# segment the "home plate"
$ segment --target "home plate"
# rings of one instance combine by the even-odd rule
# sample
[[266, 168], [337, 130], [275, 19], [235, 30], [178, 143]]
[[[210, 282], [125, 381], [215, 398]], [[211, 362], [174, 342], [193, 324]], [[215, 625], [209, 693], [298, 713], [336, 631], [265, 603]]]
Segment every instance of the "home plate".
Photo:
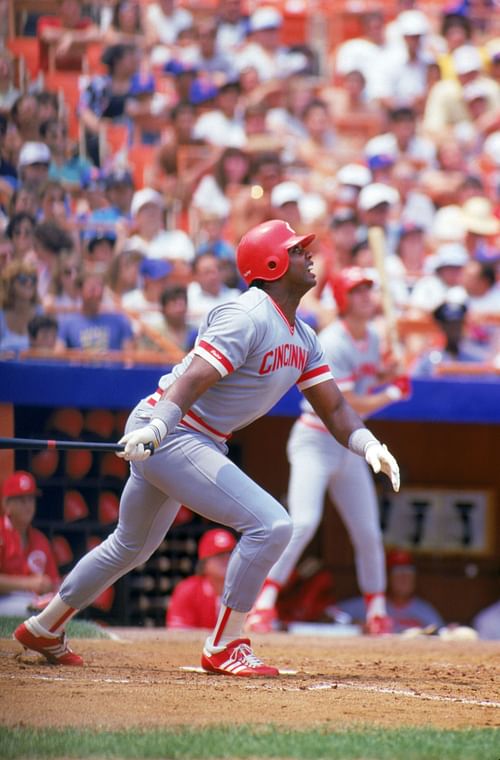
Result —
[[[200, 666], [180, 666], [179, 669], [186, 672], [191, 672], [203, 674], [208, 675], [212, 675], [206, 671]], [[297, 675], [298, 671], [294, 670], [285, 670], [279, 669], [279, 675]]]

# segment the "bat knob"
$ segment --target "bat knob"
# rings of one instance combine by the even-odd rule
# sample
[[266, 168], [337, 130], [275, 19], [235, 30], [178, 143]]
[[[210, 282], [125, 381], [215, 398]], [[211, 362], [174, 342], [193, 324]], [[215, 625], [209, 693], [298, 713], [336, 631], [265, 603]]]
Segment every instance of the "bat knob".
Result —
[[150, 451], [150, 456], [154, 456], [153, 455], [155, 451], [155, 447], [153, 443], [149, 443], [144, 445], [144, 449]]

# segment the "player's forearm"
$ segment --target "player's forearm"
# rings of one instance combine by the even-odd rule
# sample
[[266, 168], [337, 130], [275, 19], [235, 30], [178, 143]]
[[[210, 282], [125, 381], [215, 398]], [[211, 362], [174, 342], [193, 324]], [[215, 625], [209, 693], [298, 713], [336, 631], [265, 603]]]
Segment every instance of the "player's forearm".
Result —
[[359, 416], [365, 417], [394, 402], [395, 398], [387, 389], [380, 392], [372, 394], [363, 394], [345, 393], [346, 400]]
[[342, 444], [347, 447], [349, 442], [350, 437], [353, 432], [365, 426], [360, 416], [346, 400], [342, 399], [341, 403], [333, 410], [321, 418], [323, 422], [331, 434]]
[[30, 576], [4, 574], [0, 574], [0, 594], [4, 594], [16, 591], [31, 591], [30, 582]]
[[178, 405], [183, 413], [186, 413], [201, 395], [220, 379], [220, 375], [218, 371], [209, 364], [205, 360], [195, 356], [186, 372], [175, 381], [164, 393], [162, 399], [165, 399]]

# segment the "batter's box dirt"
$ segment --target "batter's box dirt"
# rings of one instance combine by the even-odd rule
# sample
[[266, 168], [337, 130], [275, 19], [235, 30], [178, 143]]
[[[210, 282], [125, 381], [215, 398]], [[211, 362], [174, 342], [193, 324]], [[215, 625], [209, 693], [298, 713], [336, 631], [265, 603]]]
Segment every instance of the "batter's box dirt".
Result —
[[84, 668], [60, 668], [41, 663], [37, 656], [19, 655], [19, 645], [9, 640], [0, 640], [0, 724], [10, 726], [58, 727], [73, 726], [101, 729], [204, 726], [234, 723], [309, 728], [321, 725], [333, 725], [339, 729], [352, 726], [464, 728], [500, 726], [500, 643], [488, 642], [444, 642], [432, 637], [410, 641], [394, 636], [381, 639], [358, 637], [329, 639], [276, 634], [251, 638], [256, 655], [286, 673], [273, 679], [249, 679], [200, 673], [199, 665], [205, 632], [172, 632], [159, 629], [124, 629], [117, 632], [121, 641], [73, 640], [71, 646], [85, 658]]

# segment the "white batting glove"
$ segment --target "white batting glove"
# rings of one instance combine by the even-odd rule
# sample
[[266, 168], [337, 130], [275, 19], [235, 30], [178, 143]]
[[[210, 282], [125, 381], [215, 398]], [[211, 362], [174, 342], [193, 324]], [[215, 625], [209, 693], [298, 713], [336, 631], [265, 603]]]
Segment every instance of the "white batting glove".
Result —
[[160, 420], [156, 418], [147, 425], [125, 435], [117, 442], [125, 447], [123, 451], [117, 452], [117, 456], [128, 461], [142, 462], [146, 460], [159, 445], [162, 439], [166, 434], [166, 425]]
[[378, 442], [370, 442], [367, 446], [365, 452], [365, 458], [375, 474], [381, 471], [389, 477], [394, 491], [398, 493], [400, 485], [400, 476], [399, 467], [396, 460], [387, 448], [387, 446]]

